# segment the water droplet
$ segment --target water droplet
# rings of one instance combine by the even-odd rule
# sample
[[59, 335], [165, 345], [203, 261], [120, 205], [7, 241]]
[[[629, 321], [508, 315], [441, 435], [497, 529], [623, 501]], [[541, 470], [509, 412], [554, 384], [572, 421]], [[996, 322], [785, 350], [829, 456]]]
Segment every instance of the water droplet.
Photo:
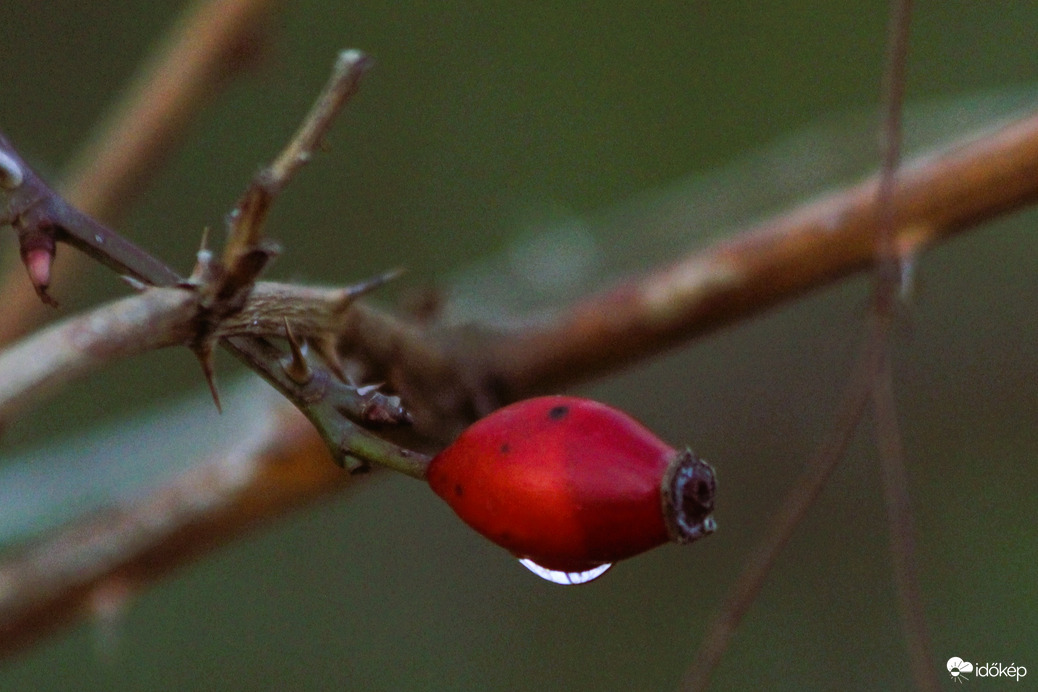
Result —
[[99, 234], [95, 234], [94, 239], [97, 244], [104, 244], [104, 240], [103, 236]]
[[566, 585], [575, 585], [587, 583], [596, 579], [601, 576], [612, 567], [612, 563], [603, 564], [588, 570], [571, 572], [550, 569], [542, 566], [529, 559], [519, 559], [520, 563], [539, 577], [557, 584]]

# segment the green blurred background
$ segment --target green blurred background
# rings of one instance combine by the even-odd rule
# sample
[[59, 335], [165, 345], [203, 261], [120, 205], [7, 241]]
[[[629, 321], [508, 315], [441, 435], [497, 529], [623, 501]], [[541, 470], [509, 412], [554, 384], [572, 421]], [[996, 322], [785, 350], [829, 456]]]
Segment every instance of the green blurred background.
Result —
[[[274, 47], [260, 67], [219, 96], [120, 229], [186, 270], [203, 226], [216, 227], [254, 170], [277, 151], [308, 107], [340, 47], [361, 47], [378, 59], [359, 96], [328, 140], [329, 147], [277, 202], [269, 232], [286, 246], [269, 277], [329, 283], [349, 282], [398, 265], [410, 271], [384, 301], [434, 285], [452, 293], [460, 320], [473, 293], [497, 312], [556, 300], [708, 242], [757, 216], [867, 171], [875, 159], [873, 120], [882, 76], [885, 2], [352, 3], [302, 0], [280, 13]], [[386, 475], [239, 541], [138, 595], [118, 621], [102, 654], [90, 624], [62, 633], [0, 667], [2, 690], [663, 690], [675, 688], [712, 614], [810, 452], [830, 427], [832, 410], [861, 337], [868, 282], [856, 278], [578, 390], [622, 407], [675, 443], [688, 442], [717, 466], [721, 478], [717, 536], [690, 548], [668, 547], [622, 564], [590, 587], [564, 588], [541, 582], [470, 531], [418, 482]], [[1038, 668], [1038, 541], [1034, 529], [1038, 447], [1037, 213], [1029, 210], [928, 252], [918, 267], [918, 290], [898, 337], [898, 389], [917, 516], [924, 593], [939, 673], [950, 656]], [[786, 553], [717, 672], [716, 689], [908, 688], [909, 680], [891, 580], [877, 467], [868, 435], [860, 439]], [[153, 43], [187, 4], [4, 0], [0, 9], [0, 125], [32, 161], [55, 176]], [[915, 21], [908, 84], [913, 142], [938, 143], [1036, 100], [1038, 8], [1029, 3], [920, 3]], [[195, 361], [184, 351], [141, 356], [88, 379], [4, 431], [8, 454], [59, 441], [72, 457], [88, 432], [202, 389]], [[125, 291], [109, 274], [94, 268], [82, 288], [54, 287], [66, 313]], [[552, 282], [528, 282], [543, 248], [568, 248]], [[236, 364], [221, 360], [222, 381], [233, 381]]]

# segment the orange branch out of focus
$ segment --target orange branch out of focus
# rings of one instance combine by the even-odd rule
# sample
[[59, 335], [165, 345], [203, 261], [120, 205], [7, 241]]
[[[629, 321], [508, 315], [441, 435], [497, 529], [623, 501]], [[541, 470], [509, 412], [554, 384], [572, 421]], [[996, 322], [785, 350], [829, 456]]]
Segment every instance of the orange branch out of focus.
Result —
[[[793, 209], [645, 276], [625, 281], [616, 288], [585, 297], [560, 310], [556, 317], [495, 342], [488, 356], [498, 381], [511, 393], [526, 393], [607, 373], [705, 333], [873, 266], [876, 260], [876, 179], [872, 179]], [[1031, 115], [977, 140], [963, 143], [940, 154], [910, 162], [901, 169], [893, 199], [894, 227], [893, 248], [898, 262], [912, 262], [921, 249], [1038, 200], [1038, 115]]]
[[326, 445], [307, 420], [291, 408], [279, 404], [279, 411], [260, 438], [253, 437], [191, 469], [169, 484], [154, 489], [143, 499], [77, 518], [76, 522], [0, 565], [0, 657], [19, 651], [54, 629], [91, 612], [99, 597], [118, 592], [129, 594], [213, 548], [234, 539], [263, 520], [283, 514], [348, 486], [351, 477], [334, 464]]

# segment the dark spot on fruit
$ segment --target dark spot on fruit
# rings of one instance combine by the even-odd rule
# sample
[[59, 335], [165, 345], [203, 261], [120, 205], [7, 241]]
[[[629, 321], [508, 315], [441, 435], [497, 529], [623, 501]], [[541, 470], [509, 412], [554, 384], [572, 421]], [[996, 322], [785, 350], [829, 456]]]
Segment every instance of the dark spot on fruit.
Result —
[[551, 420], [559, 420], [563, 418], [568, 414], [569, 408], [566, 406], [556, 406], [549, 411], [548, 416]]
[[460, 497], [464, 495], [464, 490], [461, 484], [456, 484], [454, 487], [454, 495]]
[[506, 454], [510, 453], [511, 449], [509, 444], [505, 443], [500, 446], [500, 453], [502, 454]]

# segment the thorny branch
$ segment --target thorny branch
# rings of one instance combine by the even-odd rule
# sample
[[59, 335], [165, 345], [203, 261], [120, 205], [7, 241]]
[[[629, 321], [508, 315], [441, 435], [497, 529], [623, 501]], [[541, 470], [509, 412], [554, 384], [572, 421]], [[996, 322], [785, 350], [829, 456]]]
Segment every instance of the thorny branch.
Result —
[[311, 110], [304, 119], [299, 130], [272, 164], [258, 173], [249, 187], [228, 216], [229, 240], [225, 247], [221, 264], [225, 271], [215, 286], [212, 300], [216, 303], [235, 303], [235, 296], [247, 292], [267, 261], [278, 250], [263, 240], [262, 231], [270, 205], [303, 165], [309, 162], [337, 115], [359, 88], [360, 78], [371, 67], [371, 59], [358, 51], [343, 51], [338, 58], [329, 81]]
[[[418, 433], [442, 440], [478, 412], [506, 401], [599, 375], [872, 265], [875, 255], [876, 181], [868, 181], [793, 211], [645, 277], [630, 280], [615, 289], [587, 297], [519, 334], [421, 325], [401, 320], [358, 301], [342, 315], [334, 335], [337, 356], [359, 360], [367, 374], [380, 373], [416, 416]], [[897, 252], [907, 254], [1038, 199], [1038, 117], [1032, 116], [980, 140], [910, 165], [901, 170], [892, 205]], [[162, 550], [171, 566], [197, 553], [201, 544], [178, 538], [158, 538], [156, 545], [121, 555], [117, 565], [145, 565], [151, 550]], [[289, 487], [285, 492], [291, 501], [254, 511], [260, 516], [270, 516], [292, 505], [305, 503], [341, 484], [341, 480], [326, 481]], [[21, 615], [30, 619], [55, 608], [67, 615], [84, 599], [79, 584], [38, 605], [35, 600]], [[256, 361], [276, 378], [289, 378], [284, 387], [297, 392], [300, 385], [275, 365], [282, 354], [269, 342], [248, 337], [256, 347]], [[0, 164], [7, 187], [21, 188], [29, 172], [13, 149], [5, 144]], [[193, 516], [189, 526], [202, 532], [246, 511], [232, 499], [220, 511]], [[107, 555], [94, 555], [90, 574], [110, 574], [118, 570]], [[4, 650], [24, 634], [24, 630], [4, 628]], [[18, 589], [3, 594], [2, 605], [21, 598]], [[294, 334], [303, 339], [303, 324], [288, 317]], [[256, 284], [249, 293], [250, 300], [262, 294], [264, 284]], [[276, 328], [276, 317], [264, 312], [268, 328]], [[378, 444], [378, 437], [364, 435], [363, 441]], [[60, 221], [67, 212], [59, 206], [55, 215]], [[109, 529], [96, 528], [100, 537]]]
[[[335, 349], [324, 348], [328, 356], [358, 359], [374, 382], [383, 379], [406, 401], [420, 435], [447, 440], [477, 414], [509, 400], [561, 387], [605, 373], [872, 265], [875, 249], [875, 180], [870, 180], [794, 210], [653, 273], [583, 299], [546, 320], [514, 333], [420, 325], [396, 319], [359, 301], [343, 318]], [[902, 169], [893, 199], [898, 253], [908, 254], [1038, 198], [1038, 116], [1030, 116], [984, 138], [909, 164]], [[75, 239], [107, 261], [121, 256], [120, 240], [105, 229], [96, 233], [84, 232]], [[293, 387], [277, 366], [267, 362], [267, 374], [280, 389]], [[161, 284], [173, 281], [174, 275], [157, 262], [153, 274]], [[52, 213], [65, 224], [70, 212], [60, 205]], [[97, 223], [82, 216], [83, 227], [97, 231]], [[17, 157], [13, 149], [5, 148], [8, 156]], [[256, 363], [267, 360], [257, 352]]]
[[[61, 189], [76, 208], [107, 223], [114, 223], [133, 195], [140, 193], [196, 114], [233, 77], [255, 62], [266, 42], [269, 22], [277, 0], [200, 0], [191, 6], [143, 67], [126, 94], [74, 158]], [[0, 279], [0, 345], [13, 341], [42, 319], [45, 309], [26, 283], [23, 269], [12, 264]], [[65, 262], [60, 266], [66, 275], [74, 272], [77, 262]]]
[[[356, 90], [358, 80], [370, 63], [358, 51], [344, 51], [337, 61], [331, 77], [316, 106], [274, 167], [261, 171], [230, 218], [230, 235], [224, 262], [215, 262], [203, 246], [194, 275], [186, 280], [156, 258], [97, 221], [75, 209], [49, 187], [18, 154], [1, 133], [0, 144], [8, 201], [0, 223], [12, 225], [18, 232], [23, 259], [39, 295], [46, 300], [51, 262], [59, 240], [75, 247], [137, 283], [158, 286], [177, 286], [197, 292], [197, 304], [192, 318], [193, 336], [189, 345], [198, 354], [215, 397], [210, 360], [212, 346], [224, 320], [241, 311], [257, 277], [273, 253], [271, 245], [261, 237], [268, 202], [306, 159], [342, 106]], [[371, 436], [349, 419], [367, 424], [409, 422], [409, 417], [396, 399], [366, 388], [363, 392], [334, 376], [337, 367], [314, 366], [313, 374], [304, 382], [296, 382], [281, 362], [282, 353], [262, 337], [223, 337], [225, 346], [296, 404], [317, 426], [340, 462], [355, 470], [372, 461], [390, 465], [407, 474], [422, 476], [425, 456], [391, 445]], [[345, 294], [351, 300], [356, 291]], [[373, 459], [371, 453], [383, 455]]]
[[[27, 405], [38, 403], [43, 393], [113, 362], [155, 349], [192, 343], [196, 336], [198, 297], [193, 291], [178, 287], [148, 289], [47, 327], [0, 353], [0, 372], [7, 375], [0, 379], [0, 420], [8, 420]], [[254, 286], [241, 310], [221, 321], [212, 336], [216, 338], [236, 336], [283, 337], [286, 323], [293, 325], [293, 331], [297, 339], [317, 339], [337, 329], [355, 296], [369, 289], [371, 282], [348, 288], [324, 288], [260, 281]], [[313, 396], [313, 390], [302, 386], [300, 392]], [[317, 377], [308, 363], [310, 380]]]

